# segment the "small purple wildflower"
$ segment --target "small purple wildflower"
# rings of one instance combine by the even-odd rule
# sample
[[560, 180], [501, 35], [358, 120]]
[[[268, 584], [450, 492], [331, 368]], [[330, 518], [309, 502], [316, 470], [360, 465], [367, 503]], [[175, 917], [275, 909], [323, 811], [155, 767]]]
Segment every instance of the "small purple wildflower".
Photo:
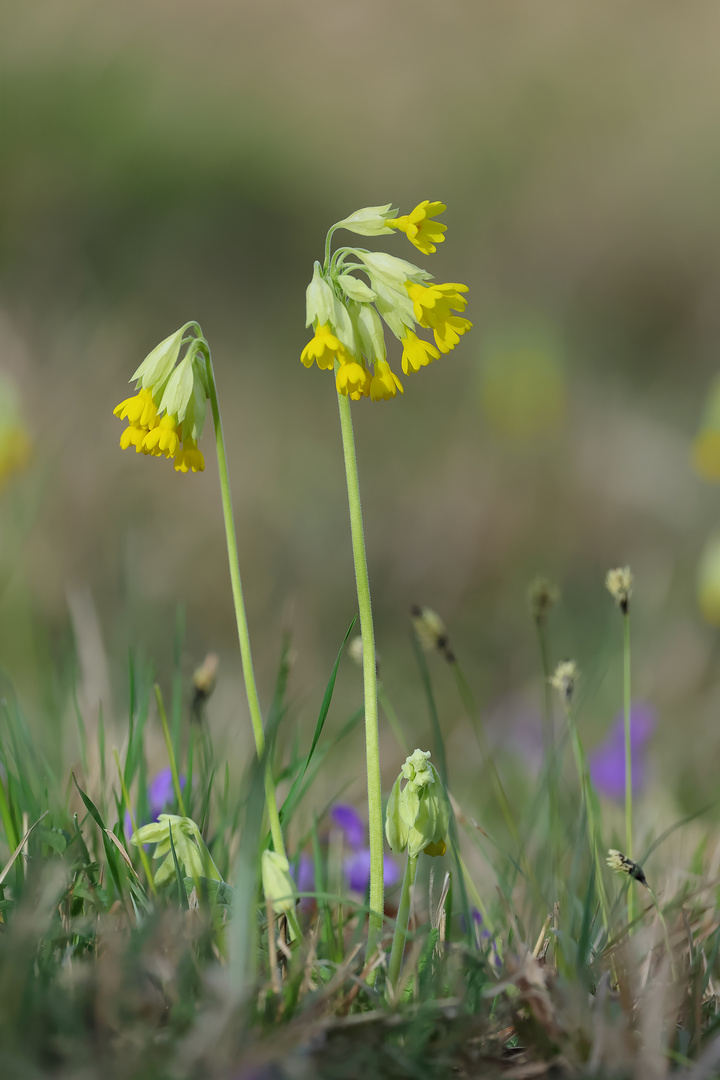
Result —
[[[150, 818], [141, 821], [136, 819], [138, 827], [158, 819], [159, 815], [167, 810], [175, 802], [175, 796], [171, 769], [167, 766], [153, 778], [148, 786], [147, 791]], [[129, 809], [125, 815], [124, 823], [125, 835], [129, 838], [132, 833], [132, 824]], [[184, 776], [180, 775], [179, 780], [180, 790], [184, 791], [186, 780]]]
[[[362, 848], [347, 856], [343, 861], [343, 871], [348, 885], [351, 890], [361, 893], [366, 893], [370, 878], [370, 853], [369, 848]], [[394, 886], [400, 880], [400, 870], [392, 856], [384, 855], [384, 881], [387, 888]]]
[[363, 846], [365, 839], [365, 825], [357, 811], [351, 804], [336, 803], [331, 809], [330, 816], [333, 822], [343, 833], [346, 845], [354, 850]]
[[[622, 711], [615, 718], [605, 740], [589, 753], [588, 760], [591, 779], [598, 792], [610, 799], [622, 800], [625, 795], [625, 750], [624, 717]], [[646, 778], [646, 746], [655, 729], [657, 720], [654, 708], [646, 702], [636, 702], [631, 705], [630, 716], [630, 738], [632, 754], [632, 788], [634, 795], [642, 789]]]

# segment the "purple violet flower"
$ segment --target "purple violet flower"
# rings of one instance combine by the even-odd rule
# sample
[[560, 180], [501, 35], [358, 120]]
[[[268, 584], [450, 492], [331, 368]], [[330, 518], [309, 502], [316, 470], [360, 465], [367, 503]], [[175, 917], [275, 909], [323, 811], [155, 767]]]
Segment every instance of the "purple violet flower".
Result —
[[[593, 784], [599, 793], [611, 799], [622, 800], [625, 795], [625, 748], [624, 715], [621, 711], [615, 718], [604, 741], [592, 750], [588, 756], [589, 771]], [[632, 788], [634, 795], [642, 789], [646, 778], [646, 746], [655, 729], [657, 720], [654, 708], [646, 702], [635, 702], [630, 707], [630, 738], [632, 753]]]
[[353, 850], [361, 848], [365, 840], [365, 825], [357, 811], [351, 804], [336, 803], [330, 811], [330, 816], [334, 825], [340, 829], [343, 833], [346, 845]]
[[[370, 853], [369, 848], [363, 848], [347, 856], [343, 861], [343, 871], [348, 885], [351, 890], [361, 893], [365, 892], [368, 886], [370, 878]], [[396, 884], [400, 879], [400, 872], [396, 862], [391, 856], [384, 855], [384, 878], [385, 886], [389, 888]]]
[[[138, 827], [158, 819], [159, 815], [167, 810], [175, 801], [175, 796], [171, 769], [167, 767], [162, 770], [150, 781], [147, 791], [150, 818], [141, 821], [136, 819]], [[126, 811], [124, 822], [125, 835], [129, 839], [132, 833], [132, 824], [129, 811]], [[180, 789], [184, 792], [186, 780], [184, 776], [180, 775], [179, 780]]]

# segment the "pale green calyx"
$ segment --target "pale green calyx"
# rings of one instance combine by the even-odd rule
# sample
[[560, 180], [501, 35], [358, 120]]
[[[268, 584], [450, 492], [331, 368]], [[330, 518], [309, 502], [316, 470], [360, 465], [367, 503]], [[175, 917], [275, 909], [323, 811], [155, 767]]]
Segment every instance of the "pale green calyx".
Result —
[[313, 277], [306, 290], [306, 327], [316, 324], [324, 325], [332, 321], [336, 300], [332, 289], [323, 276], [320, 264], [317, 260], [314, 264]]
[[290, 872], [289, 863], [287, 859], [283, 854], [265, 849], [262, 855], [261, 869], [263, 892], [267, 901], [271, 902], [274, 912], [278, 913], [294, 909], [297, 899], [297, 890]]
[[337, 280], [346, 296], [352, 300], [363, 302], [372, 302], [375, 298], [375, 292], [365, 284], [366, 283], [349, 273], [343, 273], [338, 276]]
[[376, 360], [385, 360], [387, 353], [381, 320], [374, 307], [369, 304], [354, 303], [350, 308], [350, 312], [361, 346], [363, 353], [370, 363], [375, 363]]
[[433, 278], [430, 274], [414, 264], [385, 252], [373, 252], [357, 249], [354, 253], [360, 258], [367, 268], [374, 283], [374, 278], [392, 288], [404, 291], [405, 281], [421, 282]]
[[417, 749], [406, 760], [394, 785], [387, 805], [385, 830], [388, 843], [395, 855], [407, 851], [411, 858], [423, 851], [430, 855], [444, 854], [449, 823], [449, 809], [447, 796], [435, 769], [429, 760], [430, 752]]
[[131, 836], [131, 843], [139, 847], [147, 843], [156, 843], [153, 859], [165, 859], [154, 874], [155, 885], [161, 886], [173, 880], [176, 875], [175, 864], [172, 851], [173, 845], [179, 867], [187, 877], [191, 877], [196, 880], [204, 876], [222, 882], [221, 875], [216, 867], [197, 825], [191, 818], [174, 815], [160, 814], [157, 821], [141, 827]]
[[332, 227], [333, 231], [338, 228], [342, 228], [360, 235], [371, 236], [388, 234], [394, 231], [386, 225], [387, 218], [395, 218], [397, 211], [392, 209], [392, 203], [381, 206], [366, 207], [356, 211], [344, 219], [338, 222]]
[[189, 324], [186, 324], [156, 346], [148, 355], [135, 372], [130, 381], [139, 380], [142, 387], [152, 389], [166, 382], [170, 376], [177, 361], [181, 347], [184, 333]]

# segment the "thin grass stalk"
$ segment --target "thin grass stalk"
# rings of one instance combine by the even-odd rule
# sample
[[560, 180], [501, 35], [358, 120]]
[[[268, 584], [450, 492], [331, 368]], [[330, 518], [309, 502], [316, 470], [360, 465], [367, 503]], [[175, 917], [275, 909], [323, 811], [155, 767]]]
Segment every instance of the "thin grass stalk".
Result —
[[[137, 824], [127, 788], [125, 784], [123, 772], [120, 763], [118, 751], [114, 748], [113, 752], [124, 802], [129, 813], [133, 835], [137, 830]], [[156, 895], [157, 890], [155, 885], [150, 863], [144, 849], [144, 845], [139, 845], [139, 855], [151, 892]]]
[[[337, 393], [346, 476], [353, 552], [362, 644], [363, 661], [366, 759], [368, 796], [368, 821], [370, 860], [369, 925], [365, 958], [367, 964], [374, 955], [382, 930], [384, 906], [383, 826], [379, 746], [377, 675], [373, 621], [356, 456], [350, 402], [349, 396]], [[374, 969], [369, 976], [370, 981], [374, 981], [375, 973]]]
[[166, 744], [173, 785], [174, 790], [181, 816], [185, 817], [186, 813], [185, 809], [171, 734], [169, 728], [161, 691], [159, 685], [155, 683], [154, 690]]
[[[265, 737], [253, 666], [251, 649], [240, 574], [239, 561], [224, 437], [211, 354], [208, 347], [206, 352], [208, 387], [213, 417], [220, 486], [233, 599], [246, 693], [258, 759], [262, 759], [265, 754]], [[273, 845], [276, 851], [285, 855], [285, 849], [279, 815], [271, 762], [268, 755], [265, 762], [264, 780], [265, 798]]]
[[[626, 837], [626, 854], [629, 859], [633, 859], [632, 800], [632, 758], [631, 735], [631, 673], [630, 650], [630, 631], [629, 610], [625, 610], [623, 616], [623, 685], [624, 707], [625, 763], [625, 815]], [[634, 904], [633, 889], [628, 889], [627, 901], [628, 925], [632, 923], [634, 915]]]
[[571, 736], [571, 742], [581, 789], [581, 795], [586, 817], [590, 847], [595, 869], [598, 892], [606, 936], [610, 938], [610, 911], [602, 874], [602, 863], [598, 839], [599, 827], [595, 814], [594, 804], [590, 796], [590, 785], [588, 768], [571, 705], [566, 705], [566, 714]]
[[553, 692], [551, 684], [551, 673], [549, 655], [546, 617], [535, 617], [543, 681], [542, 715], [543, 719], [543, 746], [548, 788], [548, 819], [550, 838], [550, 872], [553, 898], [557, 893], [558, 867], [558, 846], [557, 841], [559, 829], [557, 755], [556, 736], [553, 711]]

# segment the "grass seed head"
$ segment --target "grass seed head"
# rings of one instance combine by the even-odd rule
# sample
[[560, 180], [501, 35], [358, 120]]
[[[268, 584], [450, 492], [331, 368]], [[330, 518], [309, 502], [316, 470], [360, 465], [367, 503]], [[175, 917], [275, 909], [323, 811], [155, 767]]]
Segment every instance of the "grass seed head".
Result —
[[634, 580], [629, 566], [621, 568], [619, 567], [608, 571], [605, 582], [606, 587], [624, 614], [628, 614], [629, 604], [633, 589]]

